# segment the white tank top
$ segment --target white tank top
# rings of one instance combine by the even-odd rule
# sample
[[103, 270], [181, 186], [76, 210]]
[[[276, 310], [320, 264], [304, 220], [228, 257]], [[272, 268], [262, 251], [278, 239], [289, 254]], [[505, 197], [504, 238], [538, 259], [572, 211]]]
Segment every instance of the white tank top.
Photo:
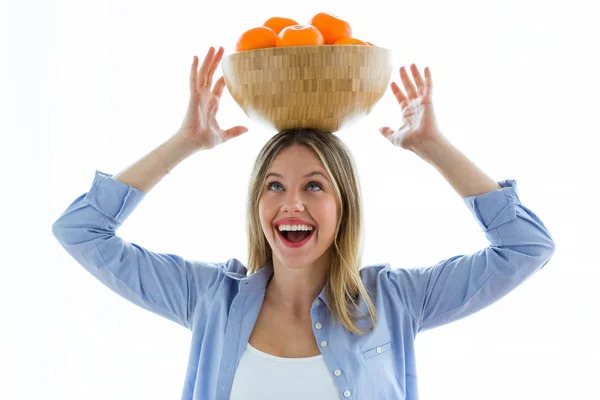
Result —
[[340, 398], [332, 376], [325, 363], [322, 355], [302, 358], [283, 358], [264, 353], [248, 343], [242, 356], [234, 377], [230, 400], [278, 400], [282, 399], [291, 400], [334, 400]]

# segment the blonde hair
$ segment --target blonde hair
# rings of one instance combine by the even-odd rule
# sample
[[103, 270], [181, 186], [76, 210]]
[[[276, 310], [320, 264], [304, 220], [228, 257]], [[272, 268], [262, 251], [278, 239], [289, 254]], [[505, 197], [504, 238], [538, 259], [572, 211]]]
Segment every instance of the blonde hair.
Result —
[[271, 137], [258, 154], [251, 175], [249, 186], [247, 209], [248, 263], [248, 274], [256, 273], [272, 260], [272, 251], [260, 224], [258, 208], [266, 174], [276, 156], [285, 148], [295, 145], [302, 145], [313, 151], [323, 164], [333, 184], [337, 196], [339, 213], [333, 246], [332, 263], [329, 269], [327, 291], [334, 322], [339, 321], [346, 329], [360, 335], [364, 333], [357, 328], [356, 319], [366, 318], [366, 313], [358, 316], [352, 314], [353, 307], [360, 311], [358, 300], [360, 293], [367, 305], [373, 325], [370, 330], [374, 329], [377, 317], [374, 305], [363, 283], [359, 273], [363, 246], [362, 228], [363, 222], [361, 192], [354, 161], [349, 150], [339, 138], [333, 134], [312, 129], [292, 129], [282, 131]]

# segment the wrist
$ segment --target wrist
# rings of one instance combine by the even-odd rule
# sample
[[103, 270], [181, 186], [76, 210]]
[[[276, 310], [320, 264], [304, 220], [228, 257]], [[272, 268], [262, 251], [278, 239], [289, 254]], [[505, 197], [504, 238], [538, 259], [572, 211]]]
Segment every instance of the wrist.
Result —
[[153, 150], [161, 160], [168, 174], [182, 161], [201, 149], [192, 141], [177, 133]]
[[177, 131], [172, 137], [167, 140], [169, 148], [176, 149], [176, 151], [181, 154], [190, 155], [202, 149], [203, 148], [193, 141], [183, 132]]
[[438, 160], [448, 154], [454, 147], [449, 141], [446, 137], [440, 134], [439, 136], [423, 142], [417, 146], [410, 149], [421, 158], [431, 164], [435, 164], [437, 159]]

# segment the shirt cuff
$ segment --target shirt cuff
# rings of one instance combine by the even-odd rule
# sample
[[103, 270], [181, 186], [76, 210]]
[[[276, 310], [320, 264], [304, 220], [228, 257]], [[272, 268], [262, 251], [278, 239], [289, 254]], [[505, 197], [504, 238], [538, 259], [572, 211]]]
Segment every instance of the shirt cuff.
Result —
[[517, 184], [516, 180], [508, 179], [496, 182], [501, 186], [501, 189], [495, 189], [482, 195], [465, 197], [463, 200], [473, 215], [474, 215], [483, 231], [486, 232], [499, 226], [517, 219], [517, 213], [516, 206], [521, 204], [517, 191]]
[[86, 195], [85, 198], [93, 207], [103, 214], [121, 224], [125, 221], [145, 196], [145, 193], [133, 187], [123, 183], [113, 178], [113, 175], [96, 170], [94, 180], [91, 188]]

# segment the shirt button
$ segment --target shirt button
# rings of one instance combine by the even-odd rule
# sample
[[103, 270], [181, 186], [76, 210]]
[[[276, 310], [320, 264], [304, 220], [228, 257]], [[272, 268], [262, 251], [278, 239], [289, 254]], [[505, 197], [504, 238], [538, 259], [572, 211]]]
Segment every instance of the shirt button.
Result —
[[377, 347], [376, 349], [377, 353], [381, 353], [382, 352], [381, 347]]
[[319, 298], [316, 302], [317, 306], [320, 306], [321, 305], [321, 301]]
[[344, 393], [344, 397], [348, 398], [349, 396], [350, 398], [351, 394], [349, 390], [346, 390]]
[[327, 345], [327, 341], [323, 341], [320, 343], [321, 347], [326, 347]]
[[315, 326], [317, 329], [321, 329], [322, 327], [323, 326], [319, 323], [316, 323]]
[[341, 371], [338, 369], [337, 368], [334, 372], [334, 373], [336, 376], [340, 376], [341, 375]]

